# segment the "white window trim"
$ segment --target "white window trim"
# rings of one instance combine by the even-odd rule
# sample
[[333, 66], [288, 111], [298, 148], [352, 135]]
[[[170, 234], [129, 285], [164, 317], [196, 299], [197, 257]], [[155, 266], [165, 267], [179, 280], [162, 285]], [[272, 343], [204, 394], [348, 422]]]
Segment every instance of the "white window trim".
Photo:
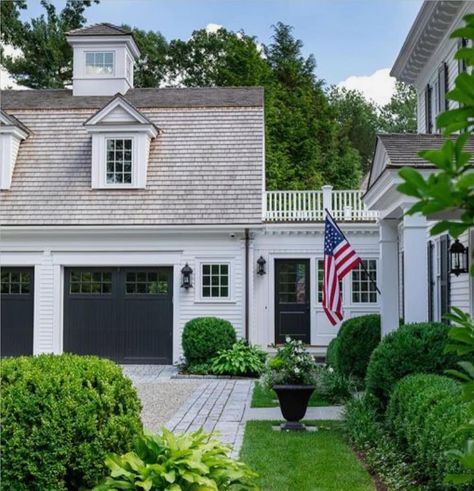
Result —
[[[234, 297], [235, 291], [234, 264], [235, 258], [226, 257], [218, 258], [214, 256], [209, 258], [199, 258], [196, 260], [195, 285], [195, 303], [218, 304], [223, 304], [236, 303]], [[202, 267], [207, 264], [212, 265], [219, 265], [223, 264], [228, 265], [229, 282], [228, 283], [229, 293], [228, 297], [202, 297]]]
[[[92, 149], [92, 188], [107, 189], [134, 189], [145, 188], [147, 167], [146, 162], [146, 140], [147, 136], [143, 134], [119, 132], [110, 132], [106, 133], [99, 133], [93, 134]], [[107, 183], [106, 178], [106, 151], [108, 139], [132, 139], [132, 182], [124, 184], [111, 183]]]
[[[96, 79], [97, 78], [115, 78], [116, 70], [116, 54], [115, 50], [111, 49], [103, 50], [93, 49], [95, 50], [84, 50], [84, 68], [83, 70], [84, 78]], [[88, 73], [87, 70], [87, 54], [91, 53], [112, 53], [113, 62], [112, 71], [110, 74]]]

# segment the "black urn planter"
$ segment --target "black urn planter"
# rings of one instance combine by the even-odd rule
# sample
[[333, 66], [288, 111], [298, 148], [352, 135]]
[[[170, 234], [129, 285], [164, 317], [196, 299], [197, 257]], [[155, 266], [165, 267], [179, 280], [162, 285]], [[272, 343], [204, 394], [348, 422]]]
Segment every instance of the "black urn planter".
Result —
[[274, 385], [273, 388], [278, 397], [282, 414], [286, 421], [280, 428], [284, 430], [303, 431], [307, 428], [299, 421], [305, 416], [309, 400], [316, 387], [309, 385]]

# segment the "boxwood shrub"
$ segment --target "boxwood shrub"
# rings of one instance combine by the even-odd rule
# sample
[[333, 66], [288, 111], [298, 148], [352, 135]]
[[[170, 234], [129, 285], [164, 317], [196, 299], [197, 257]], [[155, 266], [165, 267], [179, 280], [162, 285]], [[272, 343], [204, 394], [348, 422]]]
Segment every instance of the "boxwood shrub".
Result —
[[200, 317], [188, 321], [184, 327], [182, 337], [182, 345], [185, 358], [189, 365], [204, 363], [209, 361], [221, 351], [231, 349], [236, 340], [236, 333], [234, 328], [229, 321], [220, 318], [212, 317]]
[[454, 368], [458, 359], [457, 355], [444, 353], [444, 348], [447, 340], [448, 326], [440, 323], [415, 323], [401, 326], [398, 330], [386, 335], [372, 353], [367, 370], [366, 381], [367, 391], [378, 399], [381, 408], [385, 408], [395, 384], [405, 376], [417, 373], [443, 373], [446, 369]]
[[123, 375], [121, 369], [112, 362], [94, 357], [84, 357], [66, 354], [61, 356], [49, 355], [5, 359], [0, 363], [1, 383], [1, 437], [0, 444], [2, 489], [29, 490], [46, 490], [51, 491], [90, 488], [108, 473], [104, 464], [105, 456], [111, 452], [123, 453], [129, 451], [142, 429], [140, 418], [141, 405], [130, 380]]
[[338, 350], [339, 338], [335, 336], [330, 342], [327, 348], [326, 355], [326, 364], [335, 369], [337, 368], [337, 354]]
[[336, 346], [335, 362], [337, 371], [345, 376], [354, 376], [360, 379], [365, 378], [370, 357], [373, 351], [380, 342], [381, 336], [380, 319], [380, 315], [373, 314], [356, 317], [347, 320], [342, 323], [337, 339], [339, 340]]
[[465, 436], [457, 431], [462, 424], [466, 424], [470, 418], [469, 403], [463, 400], [462, 389], [459, 383], [444, 376], [428, 374], [419, 374], [406, 377], [396, 385], [386, 412], [386, 420], [388, 428], [400, 449], [409, 459], [416, 470], [417, 480], [423, 483], [423, 489], [450, 489], [443, 482], [447, 473], [460, 472], [459, 462], [446, 455], [446, 451], [454, 448], [462, 449]]

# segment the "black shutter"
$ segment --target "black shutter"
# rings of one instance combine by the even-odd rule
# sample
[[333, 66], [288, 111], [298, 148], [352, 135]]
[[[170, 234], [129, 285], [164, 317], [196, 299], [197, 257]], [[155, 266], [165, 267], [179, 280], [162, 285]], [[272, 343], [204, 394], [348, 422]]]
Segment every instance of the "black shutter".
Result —
[[449, 79], [448, 68], [448, 64], [444, 61], [439, 68], [438, 73], [438, 87], [439, 95], [438, 100], [439, 104], [438, 111], [441, 112], [449, 109], [449, 102], [446, 96], [448, 89]]
[[[467, 67], [465, 61], [463, 60], [458, 60], [458, 73], [463, 73], [467, 71]], [[457, 49], [466, 48], [468, 44], [468, 42], [466, 38], [461, 38], [459, 39], [458, 40]]]
[[448, 235], [444, 235], [440, 237], [439, 247], [440, 245], [440, 308], [441, 320], [444, 321], [443, 316], [449, 312], [450, 306], [450, 288], [449, 265], [449, 244], [450, 240]]
[[429, 134], [433, 133], [432, 132], [432, 90], [429, 84], [428, 84], [425, 89], [425, 132]]
[[428, 273], [428, 320], [433, 322], [434, 318], [434, 311], [433, 307], [434, 295], [433, 296], [434, 290], [434, 285], [433, 262], [433, 245], [432, 241], [428, 241], [427, 246]]

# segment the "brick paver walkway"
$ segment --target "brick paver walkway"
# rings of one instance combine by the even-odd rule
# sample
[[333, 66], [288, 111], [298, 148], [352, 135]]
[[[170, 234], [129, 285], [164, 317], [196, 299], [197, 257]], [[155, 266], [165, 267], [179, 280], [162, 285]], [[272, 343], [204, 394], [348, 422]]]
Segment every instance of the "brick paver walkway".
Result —
[[176, 414], [167, 424], [168, 429], [179, 432], [194, 431], [202, 427], [206, 431], [216, 431], [220, 433], [218, 439], [233, 446], [233, 455], [237, 455], [242, 443], [244, 428], [244, 416], [247, 403], [250, 399], [253, 382], [248, 380], [204, 380], [204, 386], [194, 393], [192, 397], [178, 410]]

